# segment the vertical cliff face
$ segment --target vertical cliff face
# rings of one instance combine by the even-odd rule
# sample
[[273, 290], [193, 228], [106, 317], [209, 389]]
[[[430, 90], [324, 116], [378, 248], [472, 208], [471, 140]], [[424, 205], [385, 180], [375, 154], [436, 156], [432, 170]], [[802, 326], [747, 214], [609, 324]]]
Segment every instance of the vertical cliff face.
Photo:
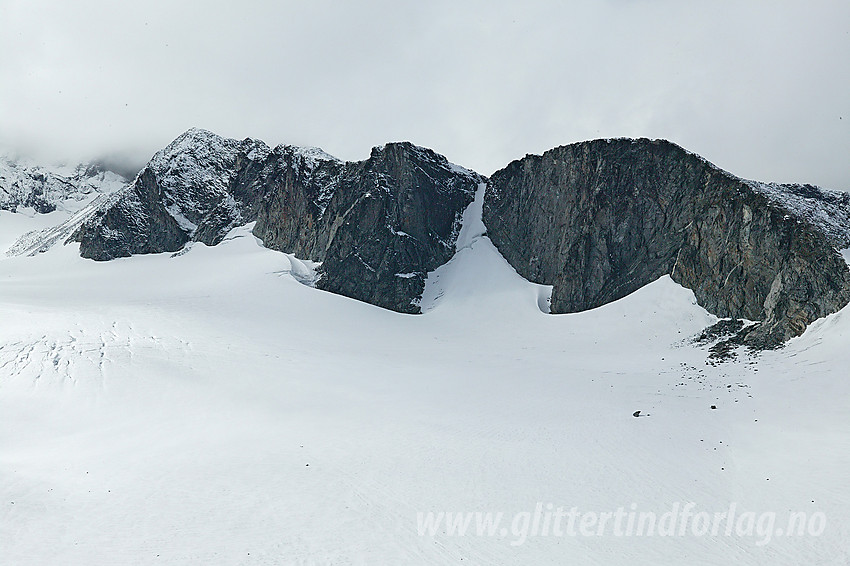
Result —
[[842, 308], [850, 299], [850, 271], [834, 247], [837, 240], [797, 210], [782, 203], [669, 142], [644, 140], [597, 140], [554, 149], [541, 156], [529, 156], [494, 174], [489, 181], [483, 214], [490, 238], [520, 274], [536, 282], [553, 285], [552, 312], [561, 313], [590, 309], [622, 297], [665, 274], [694, 291], [699, 303], [715, 315], [762, 321], [760, 325], [746, 329], [742, 340], [757, 347], [769, 347], [801, 333], [811, 321]]
[[308, 174], [290, 171], [271, 182], [254, 231], [267, 246], [321, 262], [319, 288], [361, 300], [400, 312], [416, 313], [420, 310], [416, 303], [423, 290], [426, 274], [451, 258], [462, 212], [472, 202], [477, 185], [484, 180], [476, 174], [451, 164], [443, 157], [429, 150], [404, 142], [375, 148], [366, 161], [311, 168]]
[[417, 302], [424, 289], [426, 274], [451, 259], [463, 211], [472, 201], [481, 178], [472, 172], [455, 167], [433, 152], [404, 142], [374, 149], [369, 159], [355, 166], [341, 180], [337, 200], [332, 200], [327, 212], [328, 243], [318, 287], [402, 312], [419, 313]]
[[345, 163], [317, 149], [291, 146], [279, 146], [269, 156], [262, 197], [258, 200], [258, 213], [254, 234], [261, 238], [267, 247], [293, 254], [300, 258], [323, 262], [328, 241], [328, 231], [323, 220], [329, 202], [336, 192], [342, 175], [346, 167]]

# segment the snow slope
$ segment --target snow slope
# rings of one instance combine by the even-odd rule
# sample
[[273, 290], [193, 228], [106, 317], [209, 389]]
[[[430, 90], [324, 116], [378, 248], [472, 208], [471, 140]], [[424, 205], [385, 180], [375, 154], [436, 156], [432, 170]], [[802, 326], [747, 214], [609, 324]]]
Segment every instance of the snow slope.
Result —
[[[0, 532], [5, 564], [111, 565], [116, 564], [672, 564], [846, 564], [850, 555], [850, 386], [848, 382], [850, 319], [847, 309], [816, 323], [784, 349], [716, 366], [706, 364], [707, 351], [688, 340], [716, 319], [696, 305], [692, 294], [665, 277], [621, 300], [588, 312], [555, 316], [543, 314], [548, 290], [519, 278], [483, 234], [478, 198], [466, 215], [454, 260], [428, 276], [424, 316], [401, 315], [301, 285], [307, 268], [289, 256], [264, 249], [244, 226], [213, 249], [197, 243], [185, 254], [140, 256], [100, 263], [79, 259], [76, 244], [54, 248], [42, 255], [0, 259]], [[677, 502], [695, 502], [701, 511], [725, 511], [733, 501], [748, 511], [823, 511], [829, 524], [820, 537], [777, 537], [762, 546], [753, 537], [534, 537], [512, 546], [511, 537], [419, 536], [417, 511], [532, 511], [538, 502], [604, 513], [635, 504], [640, 510], [664, 512]], [[18, 228], [0, 219], [0, 240]]]

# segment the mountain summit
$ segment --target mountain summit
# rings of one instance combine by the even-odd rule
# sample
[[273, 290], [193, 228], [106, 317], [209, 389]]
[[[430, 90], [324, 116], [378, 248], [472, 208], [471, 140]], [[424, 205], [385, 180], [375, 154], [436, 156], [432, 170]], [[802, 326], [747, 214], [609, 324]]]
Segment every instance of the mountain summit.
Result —
[[803, 186], [762, 184], [742, 180], [665, 140], [620, 139], [592, 141], [565, 146], [511, 163], [490, 177], [483, 216], [494, 244], [519, 273], [532, 281], [553, 285], [552, 313], [584, 311], [614, 301], [667, 274], [686, 288], [693, 290], [699, 304], [717, 316], [760, 321], [744, 329], [737, 339], [757, 348], [773, 347], [803, 332], [808, 324], [850, 303], [850, 270], [837, 249], [850, 246], [850, 195]]

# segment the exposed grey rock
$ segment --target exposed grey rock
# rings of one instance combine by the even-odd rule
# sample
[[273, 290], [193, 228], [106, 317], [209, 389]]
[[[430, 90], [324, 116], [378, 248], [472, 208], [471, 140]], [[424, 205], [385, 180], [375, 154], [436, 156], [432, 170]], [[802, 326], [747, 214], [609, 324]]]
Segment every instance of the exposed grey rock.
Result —
[[719, 340], [737, 335], [745, 327], [745, 321], [738, 319], [720, 319], [718, 322], [706, 328], [698, 335], [693, 339], [695, 343], [704, 345], [719, 341]]
[[781, 207], [790, 210], [798, 218], [802, 219], [815, 226], [828, 237], [834, 246], [839, 249], [850, 247], [850, 193], [828, 190], [811, 185], [766, 183], [744, 180], [746, 184], [766, 196]]
[[[519, 273], [532, 281], [553, 285], [552, 312], [572, 312], [592, 308], [617, 299], [666, 274], [693, 291], [702, 306], [719, 316], [761, 321], [743, 327], [733, 340], [758, 347], [772, 347], [802, 332], [810, 322], [850, 302], [850, 272], [835, 248], [850, 244], [849, 196], [804, 185], [772, 185], [741, 180], [668, 142], [643, 140], [598, 140], [559, 148], [509, 164], [489, 180], [483, 216], [492, 240]], [[344, 163], [318, 149], [280, 146], [272, 150], [258, 140], [229, 140], [201, 130], [190, 130], [156, 155], [131, 185], [101, 208], [75, 232], [83, 256], [102, 260], [134, 254], [179, 250], [190, 240], [216, 245], [231, 228], [256, 220], [254, 232], [269, 247], [321, 263], [317, 287], [401, 312], [417, 312], [426, 274], [451, 259], [462, 213], [483, 177], [448, 163], [444, 157], [406, 142], [377, 147], [365, 161]]]
[[266, 177], [263, 196], [258, 205], [258, 214], [254, 234], [263, 240], [265, 247], [291, 253], [300, 258], [324, 261], [330, 231], [323, 219], [329, 203], [336, 192], [341, 177], [346, 167], [345, 163], [316, 149], [291, 146], [280, 146], [274, 150], [270, 157], [269, 173]]
[[131, 186], [124, 190], [116, 202], [110, 207], [97, 211], [92, 218], [80, 226], [70, 238], [80, 242], [80, 252], [82, 257], [103, 261], [143, 253], [155, 253], [179, 250], [189, 239], [189, 235], [166, 210], [160, 198], [155, 175], [151, 170], [146, 168], [139, 175]]
[[401, 312], [420, 313], [417, 301], [423, 292], [426, 274], [451, 259], [462, 213], [473, 200], [476, 188], [484, 179], [472, 172], [453, 165], [433, 151], [402, 142], [374, 148], [368, 160], [343, 164], [324, 163], [287, 169], [275, 181], [262, 205], [254, 232], [269, 247], [321, 262], [319, 288]]
[[156, 154], [116, 202], [109, 208], [99, 211], [74, 234], [73, 238], [80, 242], [81, 255], [86, 258], [105, 260], [141, 253], [154, 253], [178, 250], [189, 241], [196, 241], [215, 246], [232, 228], [256, 219], [256, 209], [262, 184], [263, 167], [270, 150], [263, 142], [249, 139], [239, 141], [224, 138], [200, 129], [191, 129]]
[[[846, 216], [843, 201], [830, 202], [809, 191], [807, 205], [795, 207], [783, 203], [778, 189], [770, 196], [670, 142], [620, 139], [592, 141], [556, 148], [540, 156], [528, 156], [493, 174], [488, 184], [483, 216], [491, 239], [512, 266], [529, 280], [553, 286], [552, 313], [574, 312], [593, 308], [618, 299], [665, 274], [694, 292], [699, 304], [718, 316], [762, 321], [743, 329], [742, 342], [757, 348], [773, 347], [800, 333], [815, 319], [837, 311], [850, 301], [850, 271], [835, 247], [850, 230], [841, 224]], [[802, 209], [828, 211], [828, 227]]]

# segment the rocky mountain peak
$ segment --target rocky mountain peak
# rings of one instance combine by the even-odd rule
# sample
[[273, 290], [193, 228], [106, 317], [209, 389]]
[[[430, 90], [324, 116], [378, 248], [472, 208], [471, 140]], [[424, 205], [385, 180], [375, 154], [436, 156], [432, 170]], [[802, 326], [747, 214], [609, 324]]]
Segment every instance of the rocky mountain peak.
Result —
[[182, 134], [162, 150], [156, 153], [117, 202], [107, 209], [98, 211], [91, 219], [82, 225], [74, 237], [81, 242], [81, 252], [84, 257], [101, 260], [141, 253], [178, 250], [189, 241], [198, 241], [213, 245], [219, 242], [231, 228], [252, 220], [256, 217], [256, 192], [263, 165], [271, 150], [261, 141], [247, 139], [240, 141], [222, 137], [205, 130], [194, 128]]
[[743, 326], [734, 340], [760, 348], [776, 346], [801, 333], [811, 321], [840, 309], [850, 301], [850, 270], [837, 250], [850, 244], [850, 196], [805, 185], [776, 185], [743, 180], [666, 140], [607, 138], [563, 146], [512, 162], [488, 180], [430, 150], [404, 141], [374, 147], [366, 160], [346, 163], [318, 149], [284, 145], [271, 149], [260, 140], [229, 140], [202, 129], [190, 129], [157, 153], [128, 188], [82, 223], [75, 236], [85, 257], [105, 259], [138, 253], [176, 251], [192, 240], [216, 245], [233, 227], [255, 221], [254, 232], [268, 247], [320, 263], [316, 287], [398, 311], [416, 313], [427, 274], [452, 258], [462, 215], [481, 183], [487, 183], [482, 216], [491, 240], [517, 272], [531, 281], [553, 286], [552, 313], [581, 311], [615, 301], [666, 274], [693, 291], [699, 304], [717, 316], [758, 322]]
[[463, 209], [472, 201], [477, 184], [484, 179], [472, 172], [451, 164], [445, 157], [406, 141], [375, 147], [366, 161], [343, 163], [327, 161], [307, 174], [281, 176], [270, 185], [262, 204], [254, 232], [268, 247], [294, 253], [300, 257], [321, 262], [317, 287], [402, 312], [420, 312], [417, 302], [423, 291], [426, 274], [451, 258]]
[[417, 312], [426, 273], [450, 259], [463, 210], [472, 200], [477, 186], [484, 178], [450, 163], [445, 157], [405, 141], [375, 148], [367, 161], [345, 163], [319, 149], [284, 145], [270, 149], [260, 140], [229, 140], [202, 129], [190, 129], [157, 153], [116, 203], [98, 212], [76, 232], [83, 257], [102, 260], [134, 254], [176, 251], [192, 240], [214, 245], [234, 226], [256, 221], [254, 232], [269, 247], [322, 263], [317, 287], [404, 312]]
[[[694, 291], [698, 302], [715, 315], [761, 321], [742, 330], [740, 340], [756, 347], [771, 347], [801, 333], [811, 321], [842, 308], [850, 299], [850, 272], [834, 246], [838, 239], [828, 234], [847, 213], [840, 203], [809, 193], [796, 207], [788, 201], [789, 192], [775, 191], [770, 199], [760, 190], [672, 143], [661, 140], [621, 139], [586, 142], [564, 146], [516, 161], [490, 178], [483, 216], [491, 239], [520, 274], [533, 281], [553, 285], [552, 312], [573, 312], [593, 308], [622, 297], [665, 274]], [[823, 224], [818, 215], [804, 213], [808, 209], [821, 211], [830, 222]]]

